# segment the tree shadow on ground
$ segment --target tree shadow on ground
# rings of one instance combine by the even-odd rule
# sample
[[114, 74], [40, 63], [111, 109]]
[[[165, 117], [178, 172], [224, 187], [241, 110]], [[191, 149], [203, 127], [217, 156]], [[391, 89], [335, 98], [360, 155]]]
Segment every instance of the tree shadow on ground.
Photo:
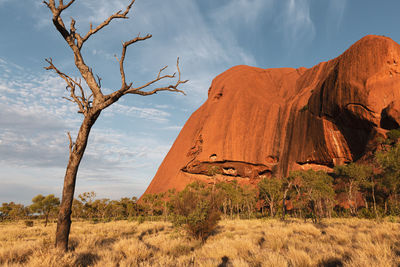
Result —
[[94, 265], [99, 259], [99, 256], [96, 254], [90, 253], [82, 253], [78, 254], [74, 264], [74, 266], [81, 267], [85, 267]]
[[221, 258], [222, 262], [217, 266], [220, 267], [227, 267], [229, 263], [229, 258], [226, 256], [224, 256]]
[[322, 260], [318, 265], [318, 267], [340, 267], [344, 266], [342, 261], [340, 259], [336, 258], [330, 258], [328, 259]]

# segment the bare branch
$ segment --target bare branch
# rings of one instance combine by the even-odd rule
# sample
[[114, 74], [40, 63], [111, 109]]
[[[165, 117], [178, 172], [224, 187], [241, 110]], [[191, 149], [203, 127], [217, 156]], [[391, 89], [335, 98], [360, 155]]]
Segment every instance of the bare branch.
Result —
[[63, 5], [63, 1], [60, 1], [59, 8], [62, 11], [70, 7], [75, 1], [76, 0], [71, 0], [67, 5]]
[[100, 105], [96, 106], [97, 109], [102, 110], [106, 108], [112, 104], [118, 101], [119, 98], [126, 94], [136, 94], [144, 96], [152, 95], [158, 92], [163, 91], [168, 91], [181, 93], [186, 95], [184, 91], [178, 89], [178, 86], [187, 82], [188, 80], [183, 81], [180, 79], [179, 58], [177, 60], [177, 67], [179, 75], [179, 79], [174, 85], [170, 85], [163, 87], [156, 88], [150, 91], [140, 91], [143, 89], [161, 80], [166, 79], [170, 79], [175, 78], [175, 73], [172, 75], [165, 75], [161, 76], [161, 72], [167, 68], [167, 66], [160, 69], [158, 73], [156, 78], [139, 87], [135, 88], [131, 87], [132, 83], [131, 83], [125, 87], [124, 86], [120, 89], [110, 94], [105, 96], [104, 101]]
[[83, 44], [85, 42], [94, 34], [96, 33], [106, 26], [113, 20], [118, 18], [122, 19], [126, 19], [128, 18], [127, 15], [135, 1], [136, 0], [132, 0], [123, 13], [122, 12], [121, 14], [122, 10], [120, 10], [112, 15], [103, 22], [93, 29], [92, 22], [90, 25], [90, 29], [87, 33], [82, 39], [80, 45], [79, 43], [80, 48]]
[[75, 144], [72, 140], [70, 133], [71, 132], [67, 132], [67, 133], [69, 140], [69, 151], [70, 155], [72, 154], [72, 150]]
[[160, 70], [156, 78], [153, 80], [139, 87], [135, 88], [131, 88], [124, 93], [127, 94], [138, 94], [144, 96], [146, 96], [154, 94], [161, 91], [165, 91], [178, 92], [183, 94], [186, 95], [184, 91], [178, 89], [178, 86], [187, 82], [189, 80], [181, 80], [181, 74], [179, 66], [179, 58], [178, 56], [176, 65], [178, 72], [178, 81], [174, 84], [176, 85], [168, 85], [170, 86], [156, 88], [150, 91], [140, 91], [143, 89], [163, 79], [171, 78], [175, 78], [176, 74], [160, 76], [161, 72], [167, 68], [167, 66], [161, 69]]
[[157, 79], [159, 79], [162, 71], [166, 69], [168, 66], [166, 66], [162, 68], [159, 70], [158, 76], [157, 74]]
[[42, 2], [51, 10], [52, 10], [52, 8], [50, 4], [51, 3], [49, 3], [45, 1]]
[[71, 102], [75, 103], [76, 102], [72, 99], [67, 97], [61, 97], [64, 99]]
[[[54, 70], [67, 84], [67, 85], [66, 89], [70, 91], [70, 98], [62, 97], [65, 99], [72, 102], [76, 103], [78, 105], [79, 111], [77, 112], [84, 114], [85, 116], [90, 109], [90, 102], [85, 96], [85, 94], [82, 86], [81, 85], [81, 81], [78, 82], [73, 79], [56, 68], [53, 63], [51, 58], [48, 59], [46, 59], [46, 62], [50, 65], [44, 69], [48, 70]], [[77, 96], [75, 92], [76, 87], [78, 87], [80, 91], [81, 96]]]
[[[76, 32], [75, 24], [76, 22], [71, 16], [70, 33], [70, 34], [73, 38], [72, 42], [79, 48], [79, 44], [83, 43], [82, 42], [82, 38], [80, 34]], [[76, 43], [75, 41], [76, 39]]]
[[96, 74], [98, 81], [98, 85], [100, 89], [101, 87], [101, 80], [103, 79]]
[[145, 35], [147, 36], [141, 37], [140, 36], [140, 32], [137, 37], [128, 41], [123, 43], [122, 46], [123, 46], [122, 50], [121, 57], [119, 60], [117, 57], [117, 61], [118, 61], [120, 65], [121, 83], [122, 81], [121, 90], [126, 90], [130, 88], [131, 84], [128, 86], [126, 83], [125, 73], [124, 68], [124, 62], [126, 54], [126, 51], [129, 46], [137, 42], [146, 40], [152, 37], [152, 35], [150, 34]]

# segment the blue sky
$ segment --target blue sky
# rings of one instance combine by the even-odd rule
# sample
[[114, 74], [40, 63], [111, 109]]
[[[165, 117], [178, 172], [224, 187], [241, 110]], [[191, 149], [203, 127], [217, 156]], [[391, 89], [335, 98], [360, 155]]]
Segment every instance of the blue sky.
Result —
[[[161, 67], [170, 65], [169, 71], [173, 73], [177, 55], [181, 58], [182, 78], [191, 80], [182, 87], [188, 96], [166, 93], [145, 97], [129, 95], [103, 112], [92, 131], [88, 147], [78, 175], [76, 193], [95, 190], [99, 197], [116, 199], [127, 196], [139, 196], [143, 193], [186, 120], [207, 99], [207, 91], [214, 76], [235, 65], [244, 64], [265, 68], [311, 66], [339, 55], [353, 43], [369, 33], [388, 36], [400, 43], [399, 18], [400, 1], [395, 0], [147, 0], [137, 0], [131, 12], [129, 20], [115, 21], [107, 28], [88, 41], [83, 51], [86, 61], [101, 78], [105, 92], [120, 88], [118, 64], [113, 56], [121, 53], [121, 42], [133, 38], [140, 32], [153, 34], [153, 38], [129, 48], [126, 63], [127, 78], [138, 85], [153, 78]], [[72, 53], [51, 23], [51, 14], [40, 0], [0, 0], [0, 202], [13, 201], [28, 204], [35, 195], [53, 193], [60, 195], [68, 152], [66, 131], [76, 134], [81, 118], [74, 105], [62, 99], [66, 95], [65, 84], [55, 75], [42, 69], [46, 66], [44, 59], [50, 57], [58, 68], [74, 77], [79, 77], [73, 63]], [[95, 26], [116, 11], [125, 7], [130, 0], [76, 0], [73, 6], [62, 15], [68, 23], [71, 16], [77, 21], [77, 30], [84, 34], [92, 21]]]

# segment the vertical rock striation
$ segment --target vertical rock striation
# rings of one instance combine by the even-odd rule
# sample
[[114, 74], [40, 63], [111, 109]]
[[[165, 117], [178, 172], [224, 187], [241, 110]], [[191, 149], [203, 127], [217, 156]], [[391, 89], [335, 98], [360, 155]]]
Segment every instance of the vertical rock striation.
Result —
[[261, 178], [272, 175], [286, 175], [291, 170], [314, 168], [329, 171], [335, 165], [358, 160], [376, 148], [376, 137], [385, 135], [386, 130], [398, 128], [400, 123], [400, 45], [389, 38], [380, 36], [366, 36], [352, 46], [340, 56], [327, 62], [323, 62], [310, 69], [298, 68], [261, 69], [242, 65], [231, 68], [214, 79], [208, 93], [208, 99], [189, 119], [183, 128], [145, 193], [156, 193], [165, 191], [171, 188], [182, 189], [190, 182], [201, 180], [211, 183], [216, 179], [227, 180], [235, 179], [242, 183], [256, 183]]

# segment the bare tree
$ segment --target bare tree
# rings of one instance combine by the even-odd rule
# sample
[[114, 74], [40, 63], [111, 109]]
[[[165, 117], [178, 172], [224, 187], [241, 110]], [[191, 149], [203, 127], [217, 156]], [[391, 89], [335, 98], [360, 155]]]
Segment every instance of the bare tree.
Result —
[[56, 247], [64, 250], [68, 250], [68, 240], [71, 223], [71, 208], [75, 189], [75, 185], [78, 169], [86, 147], [90, 131], [92, 127], [104, 109], [116, 102], [123, 96], [129, 94], [135, 94], [143, 96], [149, 96], [161, 91], [165, 91], [185, 93], [177, 88], [188, 80], [181, 80], [181, 75], [179, 67], [179, 57], [177, 63], [178, 80], [170, 85], [161, 87], [155, 86], [157, 82], [166, 79], [172, 79], [176, 78], [176, 73], [169, 75], [165, 75], [162, 73], [168, 66], [161, 68], [154, 79], [138, 87], [134, 87], [132, 82], [127, 82], [124, 68], [124, 64], [127, 48], [131, 45], [148, 39], [153, 36], [149, 34], [142, 36], [138, 35], [134, 38], [122, 43], [122, 52], [120, 58], [116, 58], [119, 64], [121, 80], [121, 88], [109, 94], [103, 94], [101, 87], [101, 78], [96, 75], [97, 80], [91, 69], [85, 62], [81, 52], [83, 45], [95, 34], [110, 24], [110, 22], [116, 19], [126, 19], [135, 0], [131, 0], [124, 11], [121, 10], [113, 14], [104, 21], [95, 27], [91, 24], [88, 32], [84, 35], [79, 34], [75, 26], [75, 21], [72, 17], [68, 30], [61, 16], [62, 12], [71, 6], [76, 0], [71, 0], [64, 4], [63, 0], [56, 1], [50, 0], [42, 2], [51, 10], [53, 24], [72, 50], [76, 67], [79, 71], [89, 90], [85, 91], [85, 87], [81, 84], [81, 79], [76, 79], [72, 78], [58, 69], [53, 63], [51, 58], [46, 60], [49, 65], [45, 69], [55, 71], [66, 83], [70, 96], [66, 99], [74, 103], [78, 106], [78, 112], [83, 114], [83, 120], [76, 138], [74, 142], [69, 132], [69, 158], [64, 180], [62, 199], [58, 218], [56, 236]]

